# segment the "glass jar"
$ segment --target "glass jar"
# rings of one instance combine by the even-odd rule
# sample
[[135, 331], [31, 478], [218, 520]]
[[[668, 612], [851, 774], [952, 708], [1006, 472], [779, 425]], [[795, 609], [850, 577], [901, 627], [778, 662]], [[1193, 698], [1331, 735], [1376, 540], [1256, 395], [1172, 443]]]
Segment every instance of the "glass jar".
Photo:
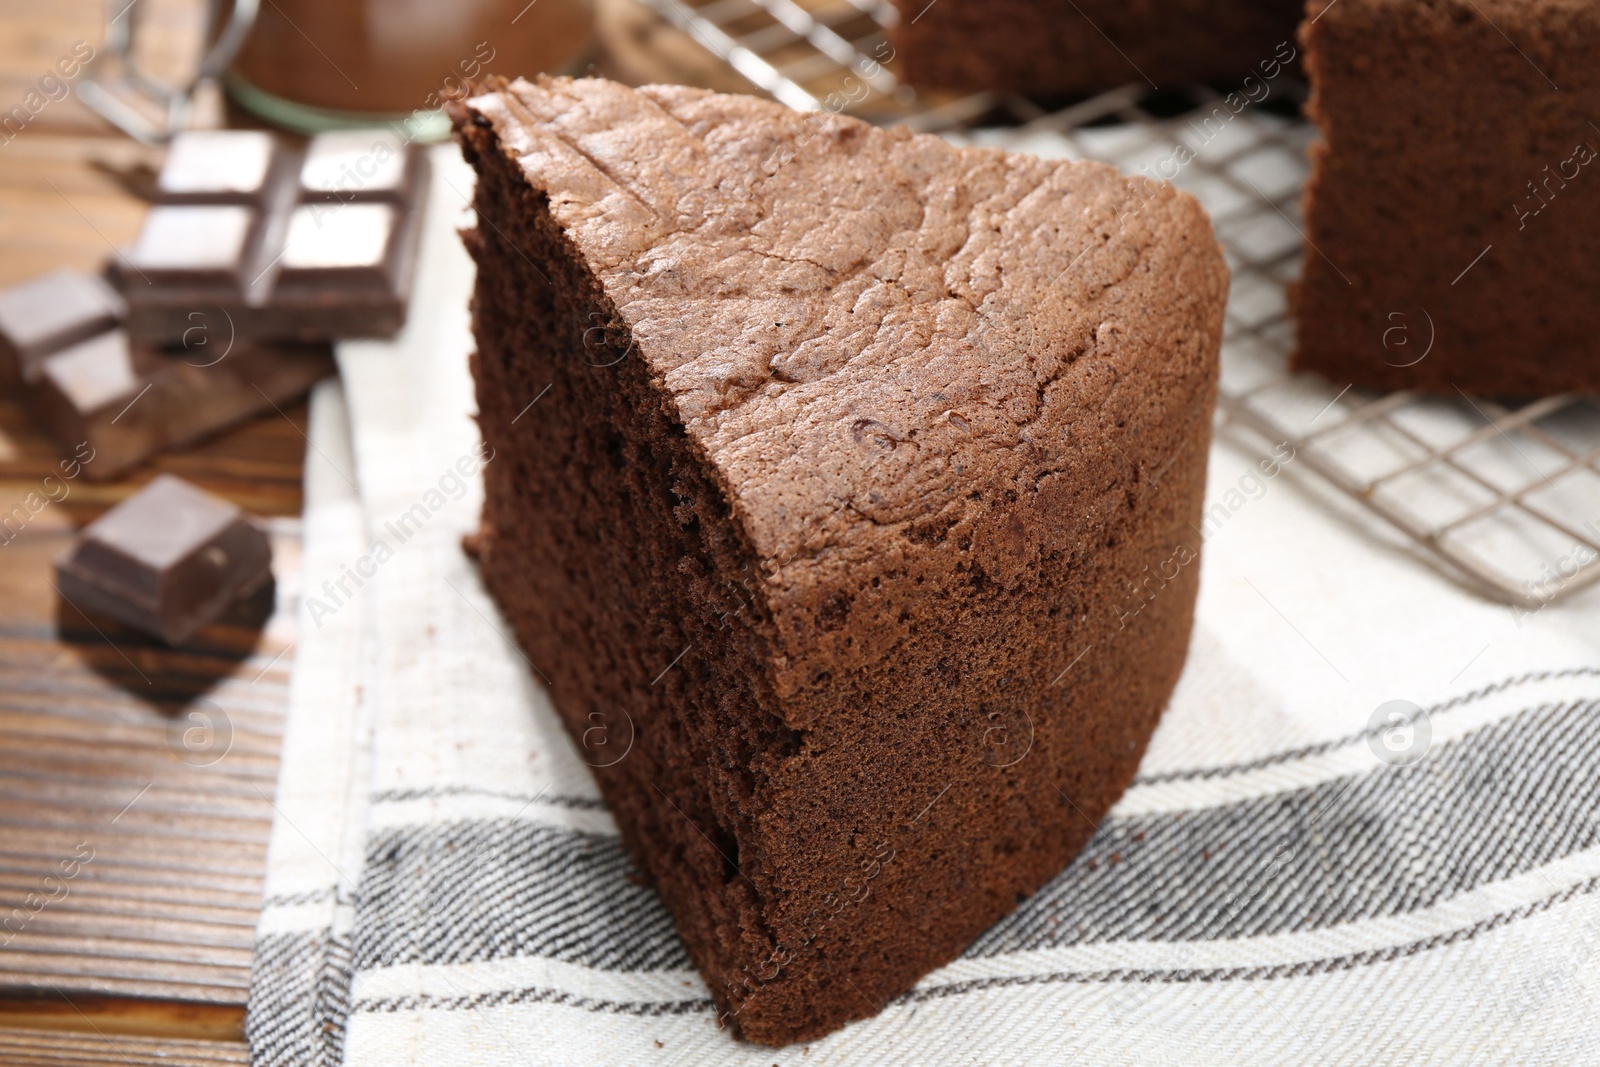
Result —
[[438, 109], [464, 93], [467, 80], [491, 72], [508, 76], [573, 73], [587, 64], [594, 46], [593, 13], [588, 0], [459, 0], [448, 4], [433, 0], [271, 0], [263, 3], [226, 79], [229, 93], [242, 107], [275, 124], [308, 133], [328, 129], [402, 123], [413, 140], [433, 140], [448, 135], [449, 124]]

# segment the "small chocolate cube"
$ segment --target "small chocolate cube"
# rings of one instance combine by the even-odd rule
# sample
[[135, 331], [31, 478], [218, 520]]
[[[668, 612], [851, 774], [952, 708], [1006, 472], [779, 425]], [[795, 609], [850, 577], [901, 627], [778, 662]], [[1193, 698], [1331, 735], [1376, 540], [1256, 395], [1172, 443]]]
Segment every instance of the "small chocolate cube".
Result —
[[79, 411], [91, 411], [126, 403], [139, 394], [141, 386], [139, 369], [135, 367], [129, 343], [124, 333], [112, 330], [71, 346], [45, 359], [40, 367], [39, 378], [54, 385]]
[[177, 645], [189, 640], [199, 628], [224, 614], [234, 603], [261, 588], [271, 579], [271, 551], [267, 535], [235, 505], [219, 499], [172, 475], [163, 475], [88, 526], [56, 564], [58, 589], [65, 601], [82, 611], [99, 613]]
[[31, 390], [34, 414], [65, 451], [83, 457], [84, 477], [94, 481], [116, 477], [158, 451], [190, 444], [279, 404], [291, 402], [335, 370], [327, 345], [260, 345], [242, 342], [227, 346], [218, 357], [201, 360], [130, 341], [124, 331], [114, 330], [45, 358]]
[[117, 326], [126, 312], [121, 297], [101, 278], [68, 270], [59, 270], [0, 291], [0, 386], [34, 379], [43, 356]]

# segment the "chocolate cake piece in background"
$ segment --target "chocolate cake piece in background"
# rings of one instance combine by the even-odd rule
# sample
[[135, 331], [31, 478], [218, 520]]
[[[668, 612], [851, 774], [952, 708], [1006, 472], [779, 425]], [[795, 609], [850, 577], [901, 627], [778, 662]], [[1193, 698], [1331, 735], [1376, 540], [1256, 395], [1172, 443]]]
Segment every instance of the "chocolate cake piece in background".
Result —
[[1044, 95], [1086, 94], [1133, 84], [1168, 90], [1199, 82], [1236, 82], [1248, 76], [1271, 81], [1296, 57], [1295, 34], [1303, 0], [934, 0], [893, 0], [900, 16], [889, 37], [905, 79], [918, 87], [976, 92], [989, 90]]
[[1322, 131], [1305, 196], [1307, 251], [1294, 302], [1298, 333], [1295, 365], [1319, 372], [1339, 386], [1516, 396], [1600, 390], [1600, 128], [1600, 6], [1583, 0], [1311, 0], [1304, 42], [1313, 90], [1309, 112]]
[[635, 862], [658, 889], [726, 1021], [747, 1039], [774, 1046], [815, 1037], [879, 1010], [1064, 868], [1132, 777], [1185, 658], [1198, 573], [1197, 540], [1227, 274], [1206, 216], [1188, 195], [1095, 163], [1048, 162], [696, 89], [546, 79], [491, 84], [454, 114], [477, 184], [474, 378], [490, 464], [478, 553], [485, 582], [551, 685], [553, 702], [590, 761]]

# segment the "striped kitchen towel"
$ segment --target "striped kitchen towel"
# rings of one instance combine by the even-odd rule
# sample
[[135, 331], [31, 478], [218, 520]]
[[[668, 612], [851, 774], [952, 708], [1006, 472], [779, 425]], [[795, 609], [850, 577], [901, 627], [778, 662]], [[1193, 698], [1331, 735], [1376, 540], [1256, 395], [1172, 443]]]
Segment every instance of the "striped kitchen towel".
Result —
[[476, 521], [482, 464], [467, 370], [471, 268], [456, 239], [472, 176], [442, 148], [412, 323], [397, 342], [343, 345], [343, 383], [315, 395], [301, 632], [248, 1025], [255, 1066], [701, 1064], [1574, 1064], [1600, 1061], [1600, 590], [1527, 616], [1469, 595], [1422, 564], [1411, 550], [1295, 468], [1293, 453], [1221, 437], [1212, 455], [1199, 614], [1187, 669], [1134, 784], [1075, 863], [951, 963], [870, 1018], [805, 1047], [775, 1050], [742, 1045], [717, 1027], [714, 1009], [655, 894], [639, 885], [588, 770], [459, 546]]

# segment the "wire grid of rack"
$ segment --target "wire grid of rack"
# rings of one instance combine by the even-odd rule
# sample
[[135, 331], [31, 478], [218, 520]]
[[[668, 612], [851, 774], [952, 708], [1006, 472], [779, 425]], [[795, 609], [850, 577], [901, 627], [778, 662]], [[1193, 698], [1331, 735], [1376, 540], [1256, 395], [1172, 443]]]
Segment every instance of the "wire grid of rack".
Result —
[[[1294, 466], [1308, 468], [1403, 535], [1427, 561], [1480, 594], [1532, 611], [1600, 580], [1600, 401], [1564, 394], [1513, 406], [1480, 398], [1368, 393], [1287, 369], [1294, 331], [1284, 294], [1297, 273], [1304, 239], [1297, 216], [1312, 128], [1296, 116], [1304, 88], [1285, 75], [1261, 103], [1225, 123], [1202, 121], [1224, 103], [1221, 93], [1199, 87], [1156, 93], [1141, 83], [1061, 105], [1010, 94], [920, 94], [896, 79], [887, 34], [898, 14], [886, 0], [642, 0], [757, 88], [793, 108], [844, 111], [878, 123], [899, 122], [960, 141], [1111, 163], [1128, 172], [1147, 172], [1182, 144], [1193, 154], [1172, 182], [1194, 194], [1210, 212], [1234, 274], [1222, 354], [1221, 426], [1247, 444], [1293, 448]], [[1395, 318], [1394, 351], [1401, 356], [1430, 346], [1432, 323], [1421, 308]]]

